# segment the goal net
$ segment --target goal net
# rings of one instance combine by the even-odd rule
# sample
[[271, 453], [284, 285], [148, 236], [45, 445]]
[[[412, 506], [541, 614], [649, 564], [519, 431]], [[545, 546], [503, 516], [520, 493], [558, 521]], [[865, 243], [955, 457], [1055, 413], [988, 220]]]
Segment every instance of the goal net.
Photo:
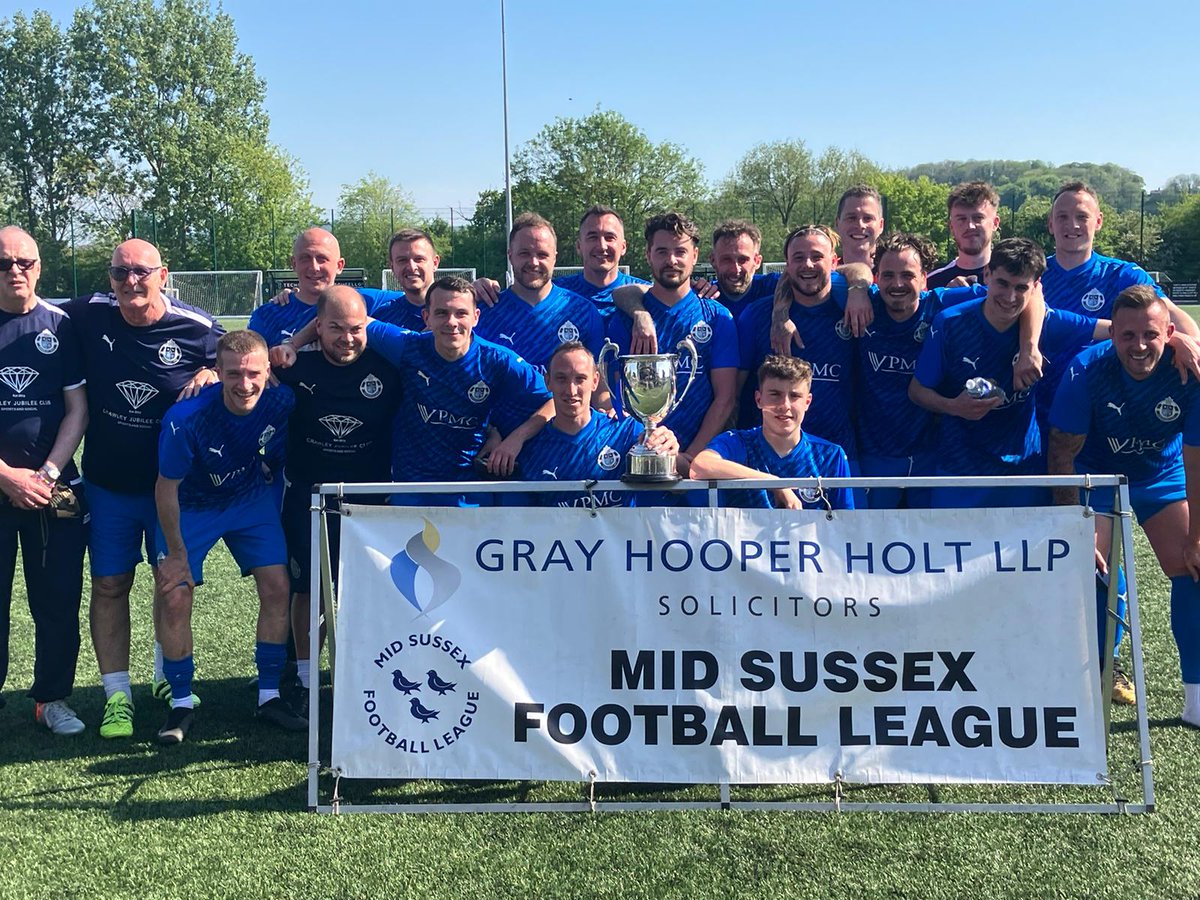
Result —
[[172, 295], [183, 302], [202, 309], [215, 316], [249, 316], [262, 301], [263, 274], [261, 270], [240, 270], [236, 271], [211, 271], [169, 272], [166, 288]]
[[760, 270], [761, 274], [778, 273], [784, 272], [786, 268], [786, 262], [763, 262]]
[[[473, 283], [477, 278], [477, 270], [473, 267], [446, 267], [435, 270], [435, 279], [448, 276], [459, 276]], [[402, 291], [402, 288], [390, 268], [382, 271], [381, 283], [385, 291]]]

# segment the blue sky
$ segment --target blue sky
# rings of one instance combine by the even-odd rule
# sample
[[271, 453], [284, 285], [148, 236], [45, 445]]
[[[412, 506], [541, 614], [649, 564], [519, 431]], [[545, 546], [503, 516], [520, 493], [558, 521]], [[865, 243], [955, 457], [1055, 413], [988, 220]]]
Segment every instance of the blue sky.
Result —
[[[599, 105], [622, 113], [656, 141], [676, 141], [702, 162], [710, 181], [724, 177], [744, 152], [760, 141], [801, 138], [815, 151], [831, 144], [860, 151], [882, 165], [898, 167], [945, 159], [1006, 158], [1119, 163], [1140, 173], [1152, 189], [1177, 173], [1200, 171], [1200, 5], [1193, 2], [1074, 2], [1011, 0], [1002, 4], [912, 0], [906, 4], [865, 0], [857, 4], [694, 0], [690, 2], [507, 0], [510, 138], [514, 149], [558, 116], [583, 116]], [[373, 170], [400, 184], [426, 212], [471, 207], [480, 189], [504, 185], [498, 0], [283, 2], [275, 0], [225, 0], [224, 9], [237, 23], [241, 47], [266, 82], [272, 138], [308, 172], [315, 203], [332, 206], [342, 186]], [[60, 0], [25, 3], [0, 0], [0, 16], [39, 7], [66, 21], [76, 3]]]

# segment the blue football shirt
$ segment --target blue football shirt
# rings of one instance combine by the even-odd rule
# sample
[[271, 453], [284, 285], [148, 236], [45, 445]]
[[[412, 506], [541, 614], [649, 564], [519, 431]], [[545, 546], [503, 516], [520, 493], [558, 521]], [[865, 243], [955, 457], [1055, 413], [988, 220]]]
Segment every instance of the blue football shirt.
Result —
[[1183, 385], [1173, 364], [1174, 355], [1170, 347], [1148, 379], [1134, 380], [1122, 366], [1110, 341], [1104, 341], [1082, 351], [1070, 364], [1060, 384], [1050, 416], [1052, 426], [1067, 433], [1088, 435], [1075, 461], [1077, 473], [1124, 474], [1134, 483], [1154, 482], [1182, 465], [1182, 445], [1200, 446], [1200, 386], [1193, 376]]
[[[588, 424], [573, 436], [554, 427], [552, 422], [524, 446], [517, 462], [523, 480], [536, 481], [616, 480], [623, 473], [625, 456], [642, 435], [644, 429], [640, 422], [631, 418], [611, 419], [604, 414], [593, 412]], [[630, 506], [635, 493], [627, 491], [599, 491], [592, 494], [576, 491], [530, 493], [524, 497], [528, 506], [590, 507]]]
[[[301, 300], [297, 291], [289, 293], [289, 302], [285, 304], [270, 302], [262, 304], [252, 312], [247, 328], [261, 335], [271, 348], [291, 338], [316, 318], [317, 303], [308, 304]], [[374, 315], [376, 310], [392, 302], [398, 296], [403, 298], [403, 293], [366, 288], [357, 288], [365, 303], [368, 315]]]
[[292, 389], [284, 385], [264, 390], [253, 410], [245, 415], [236, 415], [224, 405], [222, 384], [206, 386], [196, 397], [176, 403], [164, 416], [159, 445], [159, 470], [164, 478], [181, 480], [178, 496], [181, 509], [218, 510], [250, 500], [267, 489], [268, 478], [263, 465], [277, 472], [285, 445], [288, 418], [295, 404]]
[[472, 461], [482, 447], [493, 412], [501, 401], [510, 401], [515, 407], [524, 409], [526, 418], [543, 405], [550, 395], [539, 372], [511, 351], [474, 336], [470, 348], [460, 360], [447, 361], [437, 353], [432, 332], [416, 334], [379, 321], [368, 325], [368, 345], [399, 369], [405, 398], [398, 411], [393, 428], [392, 475], [396, 482], [473, 481]]
[[587, 280], [582, 272], [553, 279], [556, 285], [592, 301], [605, 323], [615, 313], [615, 307], [611, 298], [612, 292], [622, 286], [629, 284], [651, 284], [643, 279], [632, 276], [618, 270], [615, 279], [607, 285], [599, 288]]
[[[1015, 323], [1001, 333], [988, 322], [983, 312], [985, 299], [958, 304], [935, 317], [918, 359], [915, 376], [919, 383], [947, 397], [958, 397], [970, 377], [987, 377], [996, 383], [1005, 393], [1004, 403], [975, 422], [955, 416], [943, 416], [940, 424], [938, 473], [986, 475], [1035, 474], [1044, 469], [1040, 455], [1041, 439], [1033, 390], [1014, 391], [1012, 366], [1019, 348], [1019, 326]], [[1072, 348], [1075, 353], [1091, 342], [1096, 321], [1067, 312], [1048, 309], [1039, 347], [1047, 358]]]
[[[753, 429], [727, 431], [714, 438], [707, 447], [726, 460], [783, 478], [818, 477], [850, 477], [849, 464], [844, 450], [839, 446], [816, 436], [802, 433], [799, 442], [786, 456], [780, 456], [764, 437], [761, 426]], [[720, 506], [747, 508], [771, 508], [769, 493], [764, 490], [723, 490], [718, 493]], [[852, 493], [848, 488], [825, 489], [825, 498], [833, 509], [854, 509]], [[805, 508], [825, 508], [825, 503], [817, 489], [794, 490]]]

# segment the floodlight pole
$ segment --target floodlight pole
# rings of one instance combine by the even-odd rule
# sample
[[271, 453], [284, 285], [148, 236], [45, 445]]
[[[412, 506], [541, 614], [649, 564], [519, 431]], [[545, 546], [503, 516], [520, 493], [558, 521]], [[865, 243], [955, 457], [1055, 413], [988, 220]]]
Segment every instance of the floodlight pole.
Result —
[[[500, 0], [501, 25], [502, 63], [503, 116], [505, 165], [506, 249], [508, 237], [512, 230], [513, 219], [508, 115], [507, 66], [505, 13], [505, 0]], [[515, 282], [511, 264], [506, 255], [506, 271], [507, 285], [511, 286]]]

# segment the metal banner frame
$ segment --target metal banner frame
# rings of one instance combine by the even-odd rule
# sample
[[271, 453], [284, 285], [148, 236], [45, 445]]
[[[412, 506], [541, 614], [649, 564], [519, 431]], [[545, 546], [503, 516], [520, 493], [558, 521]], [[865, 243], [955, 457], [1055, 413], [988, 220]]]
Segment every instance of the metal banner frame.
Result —
[[[340, 774], [325, 767], [320, 759], [320, 670], [318, 653], [314, 687], [309, 694], [307, 809], [322, 814], [381, 812], [428, 813], [489, 812], [613, 812], [695, 809], [723, 809], [825, 812], [1004, 812], [1122, 814], [1154, 812], [1155, 805], [1144, 676], [1137, 580], [1134, 568], [1133, 530], [1128, 485], [1123, 475], [950, 478], [836, 478], [752, 479], [732, 481], [680, 481], [671, 491], [707, 490], [709, 506], [717, 506], [717, 488], [825, 488], [1042, 487], [1070, 487], [1085, 490], [1112, 489], [1114, 497], [1110, 572], [1126, 562], [1128, 634], [1131, 645], [1142, 798], [1140, 803], [1126, 801], [1114, 792], [1112, 802], [1088, 803], [937, 802], [937, 784], [925, 784], [930, 799], [926, 802], [878, 802], [846, 800], [846, 784], [839, 779], [830, 782], [831, 798], [817, 801], [738, 800], [732, 797], [730, 783], [721, 782], [717, 800], [671, 801], [612, 801], [595, 798], [595, 782], [580, 782], [587, 798], [579, 801], [355, 804], [344, 802], [339, 795]], [[326, 623], [331, 679], [336, 671], [335, 596], [326, 516], [341, 514], [329, 503], [367, 494], [410, 493], [484, 493], [640, 490], [620, 481], [537, 482], [489, 481], [475, 482], [324, 484], [314, 486], [310, 511], [312, 519], [311, 554], [320, 564], [311, 567], [310, 595], [320, 601], [310, 603], [310, 634], [317, 635], [323, 611]], [[1106, 740], [1110, 745], [1113, 654], [1105, 652], [1102, 656], [1102, 693]], [[1118, 621], [1117, 578], [1109, 578], [1105, 647], [1112, 646]], [[331, 799], [321, 803], [319, 780], [324, 773], [335, 778]], [[1082, 516], [1096, 515], [1090, 507], [1080, 506]]]

